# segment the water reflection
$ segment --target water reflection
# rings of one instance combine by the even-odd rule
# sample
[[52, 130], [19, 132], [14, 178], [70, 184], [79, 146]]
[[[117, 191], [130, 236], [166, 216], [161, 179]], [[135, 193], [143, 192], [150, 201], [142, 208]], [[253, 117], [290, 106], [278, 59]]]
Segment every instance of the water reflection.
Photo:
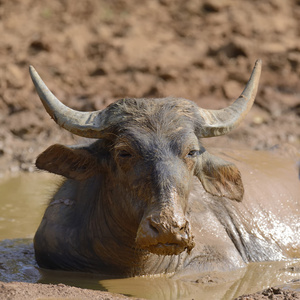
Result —
[[37, 173], [33, 174], [24, 174], [21, 176], [0, 181], [0, 240], [6, 239], [23, 238], [32, 238], [40, 222], [48, 200], [56, 185], [60, 181], [59, 177], [44, 173]]
[[[135, 278], [121, 279], [101, 280], [100, 282], [108, 291], [118, 293], [129, 294], [136, 297], [142, 297], [148, 299], [168, 300], [175, 299], [214, 299], [231, 300], [241, 295], [256, 292], [270, 286], [281, 285], [286, 282], [300, 278], [299, 270], [296, 272], [290, 271], [296, 266], [300, 266], [300, 262], [291, 262], [251, 263], [246, 269], [226, 274], [218, 274], [218, 280], [208, 281], [204, 284], [202, 279], [188, 279], [184, 278], [175, 280], [171, 278]], [[300, 284], [296, 281], [289, 286], [294, 289], [300, 288]]]
[[[230, 300], [241, 295], [258, 291], [268, 287], [282, 284], [286, 287], [300, 290], [300, 262], [296, 260], [287, 262], [253, 263], [244, 269], [229, 273], [208, 274], [196, 275], [181, 278], [153, 277], [128, 278], [124, 279], [82, 273], [42, 270], [36, 264], [33, 251], [32, 238], [44, 211], [48, 199], [60, 179], [49, 174], [31, 174], [5, 181], [0, 184], [0, 199], [1, 203], [0, 212], [0, 240], [0, 281], [19, 281], [49, 283], [58, 283], [85, 288], [101, 290], [149, 299], [161, 300], [186, 299], [199, 299]], [[17, 237], [29, 237], [29, 239], [13, 239]]]
[[14, 240], [5, 240], [0, 242], [0, 281], [20, 281], [46, 283], [56, 284], [61, 283], [72, 286], [124, 294], [124, 295], [156, 300], [191, 299], [198, 299], [231, 300], [243, 294], [247, 294], [261, 290], [270, 286], [283, 285], [288, 288], [300, 290], [300, 261], [257, 263], [250, 264], [247, 268], [232, 272], [197, 276], [185, 277], [178, 279], [168, 278], [164, 276], [158, 277], [141, 277], [120, 279], [120, 278], [110, 278], [104, 275], [99, 275], [84, 273], [45, 270], [37, 267], [34, 257], [32, 242], [30, 239], [18, 239]]

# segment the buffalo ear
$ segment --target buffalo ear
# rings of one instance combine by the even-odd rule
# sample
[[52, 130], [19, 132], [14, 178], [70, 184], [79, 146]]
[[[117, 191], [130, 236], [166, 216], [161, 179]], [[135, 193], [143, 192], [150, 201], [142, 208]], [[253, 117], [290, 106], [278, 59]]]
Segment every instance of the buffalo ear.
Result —
[[232, 163], [224, 160], [205, 151], [204, 151], [199, 159], [198, 163], [196, 167], [195, 174], [201, 182], [205, 190], [209, 193], [216, 196], [222, 197], [226, 197], [230, 199], [238, 201], [242, 201], [244, 193], [244, 189], [242, 181], [240, 172], [236, 166]]
[[74, 148], [70, 148], [60, 144], [56, 144], [51, 146], [38, 156], [36, 163], [37, 168], [45, 170], [55, 174], [62, 175], [66, 177], [71, 179], [82, 180], [86, 179], [96, 174], [99, 169], [99, 164], [96, 157], [91, 154], [86, 148], [82, 147]]

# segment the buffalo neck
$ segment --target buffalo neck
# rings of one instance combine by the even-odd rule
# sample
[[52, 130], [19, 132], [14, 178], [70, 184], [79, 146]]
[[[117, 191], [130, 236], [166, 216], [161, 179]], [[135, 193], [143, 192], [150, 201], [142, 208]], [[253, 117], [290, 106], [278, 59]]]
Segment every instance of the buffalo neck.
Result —
[[[124, 187], [111, 184], [111, 179], [100, 175], [80, 183], [79, 188], [76, 195], [77, 199], [77, 218], [82, 218], [78, 236], [80, 240], [78, 244], [82, 246], [90, 252], [86, 255], [95, 259], [91, 260], [105, 262], [101, 267], [105, 272], [123, 274], [127, 276], [162, 273], [166, 268], [168, 272], [173, 272], [178, 265], [181, 256], [159, 256], [137, 248], [135, 240], [138, 227], [141, 216], [138, 215], [139, 208], [137, 207], [136, 211], [129, 207], [129, 203], [137, 203], [136, 199], [132, 199], [133, 195], [129, 193]], [[92, 189], [93, 193], [89, 199], [83, 195], [88, 195]], [[82, 211], [89, 213], [83, 216]], [[100, 264], [98, 262], [95, 266]]]

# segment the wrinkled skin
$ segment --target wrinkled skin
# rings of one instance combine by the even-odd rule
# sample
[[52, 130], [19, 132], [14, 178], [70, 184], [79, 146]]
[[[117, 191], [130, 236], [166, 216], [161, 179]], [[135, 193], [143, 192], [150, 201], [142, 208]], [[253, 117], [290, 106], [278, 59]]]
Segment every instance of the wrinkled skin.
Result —
[[89, 145], [70, 147], [54, 144], [39, 156], [36, 163], [38, 167], [68, 178], [61, 186], [51, 200], [34, 239], [36, 257], [40, 267], [106, 273], [128, 276], [147, 274], [196, 272], [229, 270], [245, 266], [249, 261], [277, 260], [300, 256], [299, 211], [300, 205], [299, 198], [300, 184], [295, 163], [271, 153], [244, 151], [222, 151], [211, 154], [203, 147], [196, 131], [195, 105], [189, 100], [168, 98], [164, 99], [131, 99], [119, 101], [116, 105], [132, 118], [107, 129], [103, 137]]

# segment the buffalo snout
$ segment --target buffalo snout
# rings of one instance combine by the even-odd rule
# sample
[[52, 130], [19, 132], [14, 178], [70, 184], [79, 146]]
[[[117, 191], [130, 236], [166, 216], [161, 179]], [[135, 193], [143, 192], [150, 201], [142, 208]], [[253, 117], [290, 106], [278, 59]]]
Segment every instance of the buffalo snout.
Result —
[[189, 221], [184, 217], [169, 211], [162, 211], [164, 212], [150, 214], [142, 220], [138, 229], [136, 239], [137, 246], [152, 253], [159, 255], [177, 255], [186, 250], [190, 252], [194, 246], [193, 238], [190, 227]]

